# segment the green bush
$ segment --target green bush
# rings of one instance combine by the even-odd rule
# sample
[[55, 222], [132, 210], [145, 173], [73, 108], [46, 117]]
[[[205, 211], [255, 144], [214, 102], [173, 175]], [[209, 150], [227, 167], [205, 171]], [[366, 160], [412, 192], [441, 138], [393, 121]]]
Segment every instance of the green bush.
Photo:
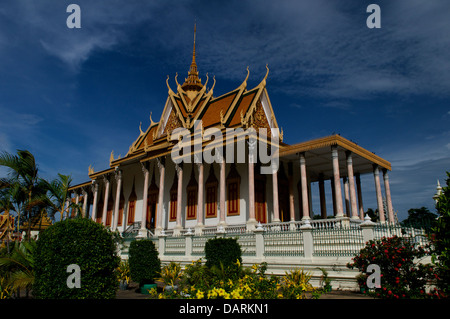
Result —
[[[115, 298], [118, 283], [115, 271], [119, 264], [120, 259], [116, 253], [116, 246], [113, 233], [102, 225], [88, 219], [77, 218], [58, 222], [40, 233], [34, 258], [35, 279], [33, 287], [33, 293], [36, 298], [47, 299], [106, 299]], [[81, 288], [69, 288], [67, 282], [72, 273], [67, 269], [70, 264], [77, 264], [80, 268]]]
[[237, 262], [237, 261], [242, 262], [242, 258], [241, 257], [242, 253], [241, 248], [236, 238], [214, 238], [207, 241], [205, 245], [205, 250], [206, 266], [209, 267], [214, 267], [212, 266], [227, 268], [231, 266]]
[[154, 282], [155, 278], [159, 277], [159, 275], [161, 268], [161, 263], [155, 245], [151, 240], [146, 239], [144, 240], [138, 240], [131, 242], [129, 250], [129, 262], [131, 279], [134, 281], [139, 283], [140, 285], [152, 283]]

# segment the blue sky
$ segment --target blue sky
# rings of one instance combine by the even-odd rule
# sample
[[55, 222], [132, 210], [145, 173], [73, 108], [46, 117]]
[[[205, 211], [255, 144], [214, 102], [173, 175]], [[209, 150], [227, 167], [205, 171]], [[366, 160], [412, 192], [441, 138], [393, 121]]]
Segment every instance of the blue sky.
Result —
[[[391, 162], [393, 170], [390, 177], [394, 207], [402, 220], [409, 208], [425, 206], [434, 211], [432, 199], [438, 178], [443, 185], [450, 162], [450, 3], [444, 0], [344, 1], [316, 0], [294, 1], [95, 1], [3, 0], [0, 4], [0, 151], [14, 152], [18, 149], [28, 149], [36, 156], [42, 177], [52, 179], [59, 173], [71, 174], [76, 184], [87, 181], [88, 165], [100, 170], [108, 167], [110, 153], [125, 155], [130, 145], [138, 137], [140, 121], [144, 130], [149, 124], [150, 111], [154, 120], [159, 120], [167, 95], [166, 78], [168, 74], [173, 88], [176, 71], [181, 79], [186, 78], [192, 56], [193, 26], [197, 22], [197, 64], [203, 83], [207, 73], [216, 77], [215, 96], [221, 95], [240, 85], [246, 75], [246, 66], [250, 68], [249, 88], [256, 86], [265, 74], [265, 64], [270, 68], [267, 86], [279, 125], [283, 128], [285, 141], [290, 144], [338, 133]], [[372, 2], [381, 7], [381, 29], [368, 29], [366, 8]], [[81, 29], [68, 29], [66, 8], [73, 2], [81, 7]], [[364, 176], [365, 208], [376, 206], [372, 176]]]

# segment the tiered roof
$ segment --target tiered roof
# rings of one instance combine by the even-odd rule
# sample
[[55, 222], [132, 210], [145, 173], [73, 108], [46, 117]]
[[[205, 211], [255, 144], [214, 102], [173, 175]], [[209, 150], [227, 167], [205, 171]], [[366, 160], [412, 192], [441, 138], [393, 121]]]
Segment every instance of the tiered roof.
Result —
[[[141, 133], [131, 145], [128, 152], [124, 158], [115, 158], [111, 153], [110, 166], [112, 168], [129, 161], [140, 160], [144, 157], [149, 159], [168, 154], [176, 141], [170, 141], [171, 133], [177, 128], [185, 128], [193, 132], [195, 121], [202, 121], [203, 130], [214, 126], [220, 129], [243, 127], [242, 128], [254, 127], [256, 129], [265, 127], [270, 137], [271, 130], [278, 127], [266, 88], [266, 80], [270, 69], [266, 66], [267, 71], [262, 81], [253, 89], [247, 91], [247, 81], [250, 73], [248, 67], [246, 77], [239, 87], [218, 97], [212, 96], [216, 81], [214, 76], [212, 87], [207, 91], [207, 86], [209, 78], [206, 73], [206, 83], [202, 84], [197, 69], [195, 47], [195, 35], [192, 62], [185, 82], [181, 85], [177, 82], [178, 74], [174, 77], [177, 87], [175, 93], [170, 86], [168, 76], [166, 82], [168, 89], [168, 96], [159, 122], [154, 122], [150, 113], [150, 124], [145, 132], [139, 127]], [[89, 176], [94, 177], [107, 171], [96, 173], [90, 168]]]

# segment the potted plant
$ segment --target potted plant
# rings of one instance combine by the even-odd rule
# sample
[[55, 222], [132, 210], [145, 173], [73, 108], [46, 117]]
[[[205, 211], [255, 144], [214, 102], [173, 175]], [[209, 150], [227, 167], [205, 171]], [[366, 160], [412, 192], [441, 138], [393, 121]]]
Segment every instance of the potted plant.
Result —
[[177, 290], [178, 288], [177, 284], [181, 278], [182, 274], [180, 263], [170, 262], [171, 263], [163, 267], [160, 273], [160, 278], [157, 279], [157, 281], [162, 281], [164, 284], [164, 289], [167, 291], [173, 290]]
[[321, 286], [323, 286], [323, 290], [326, 292], [330, 292], [332, 289], [331, 283], [331, 279], [328, 276], [328, 272], [323, 268], [318, 268], [320, 269], [322, 273], [321, 280]]
[[129, 264], [127, 260], [122, 260], [120, 263], [118, 268], [117, 269], [118, 278], [119, 282], [119, 286], [121, 290], [126, 290], [128, 286], [130, 278], [130, 271]]

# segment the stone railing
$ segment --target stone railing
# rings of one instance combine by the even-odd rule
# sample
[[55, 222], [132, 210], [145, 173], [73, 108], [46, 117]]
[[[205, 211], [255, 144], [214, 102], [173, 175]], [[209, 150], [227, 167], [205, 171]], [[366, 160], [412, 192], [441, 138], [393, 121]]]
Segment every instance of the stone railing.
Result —
[[[243, 259], [249, 259], [253, 262], [260, 263], [275, 258], [280, 259], [295, 258], [299, 261], [312, 261], [318, 258], [354, 257], [368, 240], [381, 238], [383, 234], [388, 235], [408, 236], [419, 245], [424, 245], [426, 242], [421, 230], [402, 229], [399, 225], [391, 226], [371, 222], [367, 216], [365, 221], [361, 223], [353, 223], [348, 219], [310, 220], [299, 222], [294, 222], [258, 225], [253, 231], [246, 231], [245, 225], [238, 225], [231, 227], [204, 227], [201, 235], [195, 233], [193, 229], [182, 230], [180, 236], [174, 236], [172, 231], [163, 231], [156, 237], [151, 238], [155, 243], [162, 261], [176, 260], [189, 262], [204, 257], [204, 248], [207, 240], [217, 237], [228, 237], [237, 238], [243, 252]], [[121, 251], [124, 258], [127, 254], [126, 247]]]

